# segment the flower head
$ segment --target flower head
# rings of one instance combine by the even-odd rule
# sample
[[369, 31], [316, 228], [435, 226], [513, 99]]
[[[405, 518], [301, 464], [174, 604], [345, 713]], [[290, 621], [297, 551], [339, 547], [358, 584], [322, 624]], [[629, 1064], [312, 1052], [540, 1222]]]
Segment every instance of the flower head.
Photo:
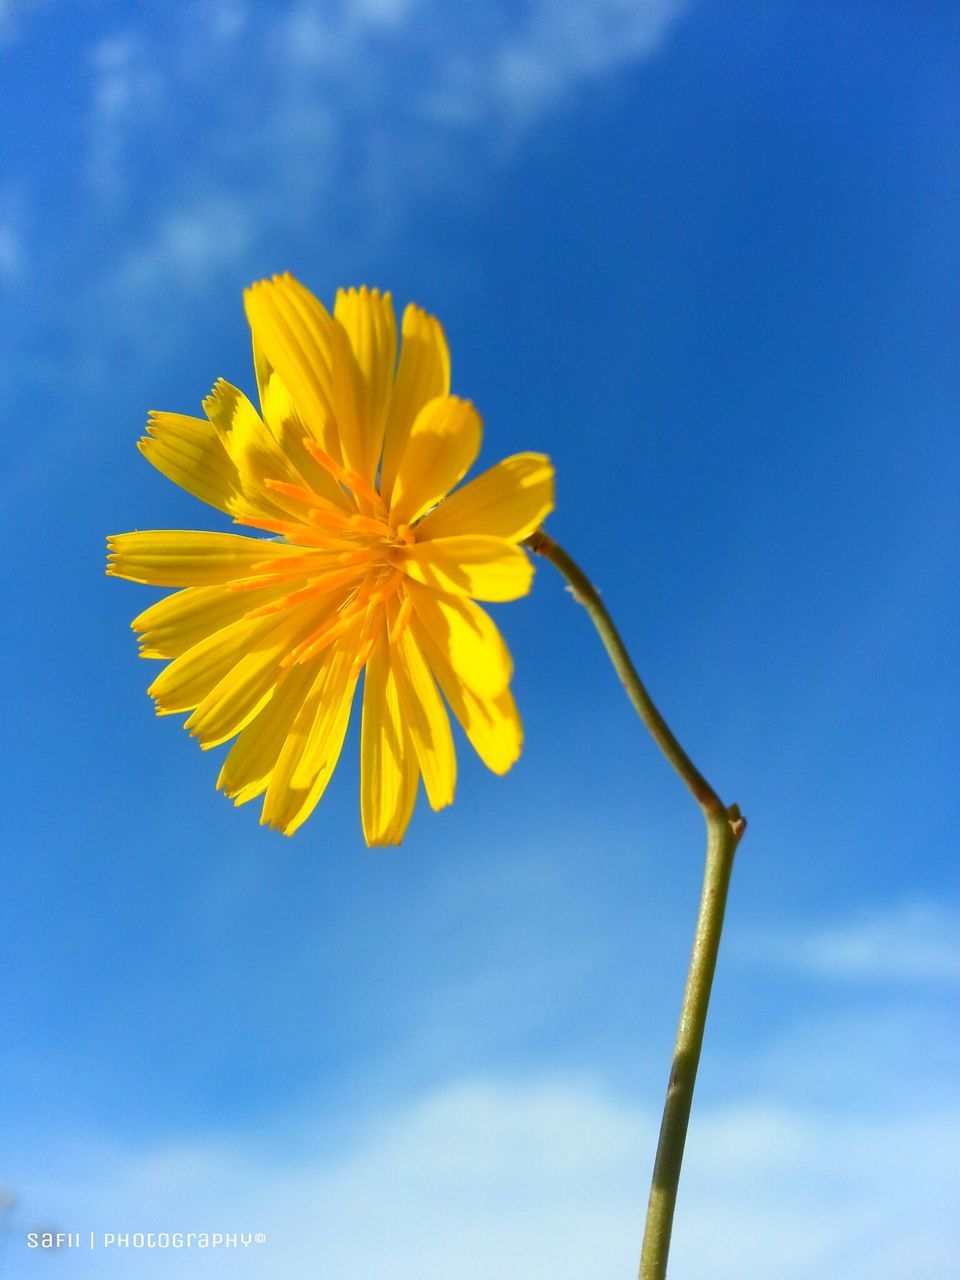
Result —
[[533, 569], [521, 544], [553, 507], [553, 470], [546, 456], [516, 454], [457, 489], [479, 451], [482, 424], [472, 404], [449, 394], [451, 363], [438, 320], [412, 305], [404, 312], [400, 345], [390, 295], [366, 289], [339, 291], [333, 314], [289, 274], [253, 285], [245, 294], [261, 412], [237, 389], [220, 380], [204, 403], [205, 419], [153, 412], [139, 449], [152, 464], [181, 487], [262, 535], [175, 531], [136, 532], [109, 538], [108, 574], [152, 585], [180, 588], [134, 619], [142, 656], [169, 661], [149, 690], [159, 714], [190, 713], [185, 725], [206, 749], [235, 738], [216, 784], [239, 805], [263, 794], [262, 821], [291, 835], [313, 812], [339, 759], [362, 672], [361, 813], [364, 836], [370, 846], [399, 843], [410, 821], [421, 776], [430, 805], [437, 810], [453, 801], [456, 763], [447, 705], [488, 768], [503, 774], [519, 756], [523, 734], [511, 692], [511, 658], [496, 625], [474, 601], [507, 601], [528, 593]]

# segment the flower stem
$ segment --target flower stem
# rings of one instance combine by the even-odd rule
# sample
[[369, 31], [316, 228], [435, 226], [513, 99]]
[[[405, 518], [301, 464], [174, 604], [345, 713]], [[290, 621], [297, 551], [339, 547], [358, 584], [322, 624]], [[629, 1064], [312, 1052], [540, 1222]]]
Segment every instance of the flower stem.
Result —
[[660, 749], [695, 798], [704, 815], [707, 828], [706, 865], [692, 951], [667, 1090], [649, 1200], [638, 1280], [664, 1280], [685, 1142], [735, 851], [747, 824], [737, 806], [725, 807], [676, 739], [649, 696], [596, 589], [566, 552], [541, 529], [525, 540], [531, 550], [549, 560], [565, 578], [593, 622], [627, 694]]

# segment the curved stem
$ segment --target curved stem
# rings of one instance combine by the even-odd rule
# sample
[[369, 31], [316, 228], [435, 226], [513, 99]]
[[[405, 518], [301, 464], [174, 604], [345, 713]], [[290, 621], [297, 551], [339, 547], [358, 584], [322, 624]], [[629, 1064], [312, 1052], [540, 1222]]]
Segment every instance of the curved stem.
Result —
[[654, 704], [640, 678], [612, 620], [593, 585], [567, 553], [550, 537], [540, 529], [526, 540], [526, 545], [550, 561], [568, 581], [577, 599], [586, 609], [598, 632], [620, 680], [638, 713], [661, 750], [703, 809], [708, 812], [723, 812], [723, 806], [716, 793], [692, 762], [673, 734]]
[[706, 865], [692, 952], [661, 1124], [641, 1254], [639, 1280], [663, 1280], [666, 1274], [669, 1246], [685, 1142], [735, 851], [746, 825], [736, 805], [727, 809], [678, 742], [649, 696], [596, 589], [565, 551], [540, 529], [525, 541], [531, 550], [549, 560], [566, 579], [593, 622], [630, 699], [653, 738], [700, 806], [707, 824]]

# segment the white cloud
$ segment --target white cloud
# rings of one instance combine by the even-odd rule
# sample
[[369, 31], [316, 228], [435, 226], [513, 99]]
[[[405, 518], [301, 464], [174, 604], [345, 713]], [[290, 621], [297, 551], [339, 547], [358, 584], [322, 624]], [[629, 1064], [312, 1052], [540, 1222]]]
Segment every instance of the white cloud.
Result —
[[[176, 1272], [181, 1277], [261, 1277], [268, 1272], [288, 1280], [497, 1280], [582, 1280], [586, 1276], [631, 1276], [635, 1268], [656, 1122], [652, 1115], [583, 1081], [463, 1082], [440, 1090], [338, 1144], [318, 1117], [298, 1121], [294, 1156], [283, 1159], [277, 1139], [253, 1147], [200, 1136], [166, 1148], [134, 1150], [89, 1145], [75, 1156], [75, 1177], [30, 1186], [65, 1229], [265, 1231], [269, 1243], [249, 1253], [177, 1254]], [[867, 1118], [745, 1103], [695, 1114], [680, 1202], [671, 1276], [677, 1280], [709, 1273], [711, 1280], [800, 1280], [816, 1274], [842, 1275], [849, 1280], [945, 1280], [957, 1243], [948, 1210], [960, 1192], [955, 1152], [960, 1135], [960, 1116], [913, 1110]], [[63, 1273], [77, 1280], [131, 1275], [129, 1253], [72, 1254]], [[136, 1274], [145, 1279], [170, 1275], [170, 1254], [137, 1254]]]
[[684, 0], [597, 0], [593, 4], [573, 1], [540, 0], [528, 8], [519, 30], [507, 36], [499, 47], [492, 51], [491, 65], [487, 74], [502, 115], [515, 127], [527, 125], [562, 100], [581, 81], [606, 74], [654, 53], [685, 6]]
[[[163, 281], [184, 271], [186, 238], [199, 246], [211, 222], [209, 209], [232, 210], [232, 230], [215, 244], [213, 259], [193, 258], [214, 284], [219, 270], [251, 261], [257, 245], [294, 234], [337, 244], [338, 259], [350, 258], [350, 244], [374, 244], [422, 202], [441, 196], [455, 203], [476, 188], [477, 162], [497, 163], [536, 122], [574, 97], [583, 84], [648, 57], [663, 42], [685, 5], [683, 0], [541, 0], [529, 6], [450, 6], [442, 0], [349, 0], [319, 6], [311, 0], [290, 0], [277, 6], [218, 0], [184, 10], [178, 23], [148, 34], [132, 25], [92, 48], [88, 170], [92, 202], [104, 226], [115, 225], [113, 279], [122, 292], [132, 279]], [[144, 327], [157, 337], [149, 302], [140, 300]]]
[[960, 1171], [954, 1154], [960, 1134], [960, 1115], [925, 1112], [856, 1117], [841, 1113], [746, 1106], [701, 1117], [695, 1126], [684, 1188], [688, 1218], [674, 1249], [674, 1276], [700, 1276], [709, 1261], [711, 1277], [735, 1280], [796, 1280], [813, 1275], [841, 1275], [847, 1280], [910, 1276], [914, 1280], [946, 1280], [959, 1239], [948, 1226], [951, 1205], [960, 1190]]
[[145, 42], [130, 31], [100, 41], [90, 50], [89, 59], [93, 77], [89, 121], [89, 150], [87, 168], [102, 205], [117, 208], [127, 198], [136, 175], [130, 170], [130, 157], [137, 144], [140, 130], [151, 126], [163, 97], [163, 80], [155, 59], [151, 58]]
[[856, 917], [799, 935], [789, 931], [756, 941], [750, 948], [788, 965], [829, 978], [878, 981], [955, 981], [960, 978], [960, 909], [928, 901], [911, 901], [868, 911]]
[[119, 290], [128, 294], [131, 304], [147, 290], [174, 288], [184, 291], [202, 285], [226, 262], [232, 262], [247, 249], [251, 241], [250, 221], [242, 205], [221, 199], [209, 198], [182, 210], [171, 213], [158, 227], [155, 242], [148, 248], [131, 251], [121, 262], [115, 284]]
[[[69, 234], [29, 252], [34, 300], [15, 316], [19, 353], [0, 370], [3, 387], [49, 379], [46, 370], [30, 373], [49, 346], [43, 300], [65, 290], [70, 300], [66, 342], [56, 358], [58, 382], [79, 395], [102, 394], [104, 374], [121, 366], [140, 377], [185, 342], [187, 311], [223, 318], [230, 298], [236, 316], [243, 284], [276, 270], [302, 271], [319, 290], [378, 274], [404, 250], [404, 230], [426, 211], [455, 223], [462, 207], [492, 198], [500, 165], [548, 115], [578, 101], [586, 84], [641, 61], [667, 40], [684, 0], [539, 0], [529, 5], [438, 0], [198, 0], [190, 5], [127, 7], [118, 18], [104, 8], [76, 65], [86, 76], [85, 134], [74, 174], [66, 165], [58, 177], [69, 216]], [[37, 450], [92, 448], [102, 437], [63, 429], [32, 440], [19, 465], [35, 465]], [[23, 239], [0, 207], [0, 271], [9, 283], [23, 257]], [[21, 29], [29, 5], [0, 1], [0, 28]], [[46, 176], [28, 168], [6, 178], [28, 193]], [[450, 261], [450, 273], [468, 277], [474, 266], [467, 254]]]

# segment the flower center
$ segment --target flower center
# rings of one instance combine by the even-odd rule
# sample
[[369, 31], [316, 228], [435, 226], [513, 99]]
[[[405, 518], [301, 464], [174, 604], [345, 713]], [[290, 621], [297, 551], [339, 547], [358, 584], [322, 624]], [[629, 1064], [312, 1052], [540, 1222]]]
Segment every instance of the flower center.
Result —
[[255, 567], [260, 576], [249, 581], [251, 587], [290, 582], [291, 591], [246, 616], [256, 617], [279, 613], [311, 601], [316, 601], [319, 624], [286, 655], [281, 664], [287, 666], [313, 659], [336, 640], [348, 634], [355, 653], [354, 669], [359, 673], [385, 625], [393, 642], [398, 641], [409, 621], [413, 602], [401, 589], [404, 579], [402, 566], [405, 550], [417, 541], [409, 524], [393, 524], [385, 500], [370, 482], [337, 462], [310, 440], [303, 442], [315, 459], [356, 500], [354, 512], [305, 487], [269, 478], [264, 479], [265, 488], [294, 501], [298, 509], [291, 520], [257, 520], [260, 526], [282, 535], [288, 542], [302, 549], [303, 554], [266, 560]]

